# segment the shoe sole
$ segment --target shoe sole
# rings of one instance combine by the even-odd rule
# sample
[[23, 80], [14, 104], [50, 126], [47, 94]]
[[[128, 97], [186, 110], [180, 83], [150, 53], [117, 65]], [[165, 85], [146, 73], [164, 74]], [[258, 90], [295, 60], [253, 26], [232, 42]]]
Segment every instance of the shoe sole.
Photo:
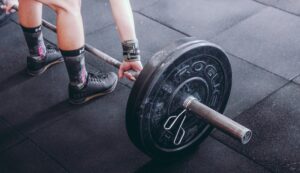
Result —
[[83, 104], [89, 101], [98, 97], [106, 95], [113, 92], [115, 89], [117, 85], [118, 81], [119, 80], [116, 80], [112, 87], [103, 92], [92, 95], [85, 98], [76, 100], [72, 99], [69, 99], [69, 101], [71, 104], [78, 105]]
[[53, 66], [60, 63], [64, 62], [63, 58], [61, 58], [57, 60], [52, 62], [40, 69], [35, 71], [30, 71], [32, 70], [27, 69], [27, 74], [28, 74], [32, 76], [38, 76], [42, 74], [48, 69]]

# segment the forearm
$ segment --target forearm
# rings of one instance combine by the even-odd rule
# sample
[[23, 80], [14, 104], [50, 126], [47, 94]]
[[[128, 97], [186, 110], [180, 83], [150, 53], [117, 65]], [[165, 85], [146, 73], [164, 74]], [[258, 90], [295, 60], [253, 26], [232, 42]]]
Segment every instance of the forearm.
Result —
[[120, 40], [123, 42], [129, 40], [137, 40], [135, 31], [135, 27], [132, 10], [131, 8], [130, 1], [128, 0], [110, 0], [110, 2], [114, 19], [117, 26], [118, 34], [119, 32]]

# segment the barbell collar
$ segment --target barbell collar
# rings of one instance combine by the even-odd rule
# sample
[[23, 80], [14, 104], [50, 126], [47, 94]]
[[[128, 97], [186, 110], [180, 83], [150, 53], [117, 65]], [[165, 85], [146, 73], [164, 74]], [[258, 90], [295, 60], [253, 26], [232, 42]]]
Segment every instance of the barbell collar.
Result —
[[192, 112], [196, 114], [203, 119], [214, 126], [218, 129], [226, 133], [234, 138], [238, 140], [243, 144], [245, 144], [249, 142], [251, 138], [252, 134], [252, 131], [244, 126], [235, 121], [216, 111], [198, 101], [195, 97], [191, 96], [189, 96], [184, 100], [183, 105], [183, 107]]

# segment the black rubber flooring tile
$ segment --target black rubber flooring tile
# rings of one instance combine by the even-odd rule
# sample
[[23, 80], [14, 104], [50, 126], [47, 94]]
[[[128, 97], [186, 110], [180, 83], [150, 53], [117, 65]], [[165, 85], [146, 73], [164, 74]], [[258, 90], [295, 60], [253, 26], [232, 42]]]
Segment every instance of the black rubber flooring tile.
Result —
[[287, 79], [291, 79], [300, 74], [300, 60], [299, 56], [300, 52], [300, 33], [298, 32], [300, 25], [300, 18], [270, 7], [264, 10], [223, 33], [217, 36], [213, 41], [216, 42], [223, 47], [227, 51], [235, 55], [261, 67], [269, 71], [279, 75]]
[[156, 163], [135, 148], [128, 138], [125, 127], [125, 107], [129, 89], [120, 85], [118, 89], [111, 95], [104, 97], [73, 112], [68, 112], [73, 115], [66, 118], [38, 131], [30, 136], [34, 141], [52, 155], [69, 170], [74, 173], [87, 172], [154, 172], [197, 172], [200, 170], [204, 172], [217, 172], [221, 170], [226, 170], [226, 172], [240, 172], [242, 169], [245, 172], [267, 172], [262, 168], [249, 160], [216, 141], [212, 139], [208, 139], [199, 149], [194, 155], [187, 159], [183, 159], [179, 162], [161, 165]]
[[32, 77], [26, 74], [26, 58], [28, 52], [24, 37], [19, 26], [15, 23], [11, 23], [0, 29], [1, 33], [11, 33], [9, 34], [2, 34], [2, 39], [0, 40], [2, 52], [0, 56], [1, 61], [6, 63], [1, 63], [0, 68], [0, 79], [0, 102], [1, 106], [0, 111], [0, 116], [12, 124], [12, 126], [24, 133], [26, 133], [36, 129], [52, 120], [54, 120], [61, 117], [55, 116], [57, 112], [56, 108], [61, 107], [59, 103], [67, 104], [67, 87], [68, 81], [67, 72], [63, 63], [62, 63], [51, 68], [43, 75], [36, 77]]
[[299, 152], [300, 142], [300, 104], [299, 100], [300, 96], [300, 86], [292, 83], [290, 83], [269, 97], [243, 113], [234, 119], [249, 128], [253, 130], [253, 136], [251, 141], [246, 145], [242, 145], [220, 132], [215, 132], [213, 136], [237, 151], [274, 172], [300, 172], [300, 162], [299, 164], [300, 156]]
[[88, 104], [84, 105], [78, 109], [67, 113], [70, 116], [55, 123], [55, 124], [39, 130], [30, 136], [34, 141], [52, 155], [64, 165], [73, 173], [84, 172], [132, 172], [138, 168], [141, 165], [150, 159], [140, 152], [129, 140], [125, 127], [125, 111], [129, 90], [126, 86], [119, 85], [116, 90], [116, 91], [111, 94], [96, 100]]
[[[174, 41], [183, 37], [183, 35], [179, 33], [161, 25], [143, 16], [135, 13], [135, 20], [137, 35], [139, 42], [141, 51], [141, 55], [142, 63], [146, 64], [147, 62], [154, 54], [173, 42]], [[100, 31], [95, 32], [91, 34], [88, 34], [86, 38], [86, 42], [103, 51], [113, 57], [121, 61], [123, 60], [122, 51], [120, 40], [117, 32], [114, 26], [110, 26]], [[94, 57], [93, 59], [87, 58], [87, 62], [96, 67], [104, 71], [110, 71], [112, 70], [116, 72], [118, 71], [115, 68], [108, 64]], [[126, 80], [122, 80], [122, 82], [131, 85], [131, 83]]]
[[230, 149], [224, 145], [213, 139], [209, 137], [202, 143], [200, 145], [197, 151], [191, 155], [176, 162], [171, 163], [167, 164], [163, 163], [160, 164], [153, 161], [149, 162], [141, 167], [135, 172], [140, 173], [153, 173], [151, 172], [160, 173], [170, 172], [175, 173], [180, 173], [184, 172], [189, 173], [211, 173], [215, 172], [230, 173], [241, 173], [239, 172], [248, 173], [265, 173], [269, 172], [269, 171], [260, 166], [243, 156]]
[[142, 13], [166, 25], [176, 29], [193, 36], [196, 36], [202, 39], [208, 39], [214, 36], [222, 31], [227, 29], [259, 11], [265, 7], [260, 4], [253, 1], [245, 0], [209, 0], [211, 1], [203, 0], [189, 0], [184, 2], [175, 2], [172, 0], [162, 0], [164, 1], [159, 1], [150, 7], [148, 7], [142, 11]]
[[[17, 73], [13, 77], [8, 78], [9, 84], [3, 92], [0, 92], [0, 97], [6, 99], [2, 104], [1, 102], [0, 116], [4, 118], [8, 121], [13, 124], [13, 127], [26, 134], [31, 133], [38, 129], [46, 126], [56, 121], [65, 117], [66, 113], [77, 109], [78, 107], [69, 103], [68, 98], [68, 78], [67, 71], [63, 63], [50, 68], [45, 74], [31, 79], [21, 83], [20, 76], [27, 76], [27, 74], [21, 73]], [[88, 71], [98, 71], [88, 65], [87, 66]]]
[[264, 70], [245, 61], [230, 55], [229, 56], [230, 61], [232, 68], [232, 72], [233, 80], [231, 93], [229, 101], [225, 111], [225, 115], [230, 116], [228, 117], [234, 118], [247, 109], [251, 107], [264, 98], [288, 82], [287, 80]]
[[28, 140], [27, 140], [22, 143], [0, 154], [0, 172], [3, 173], [54, 173], [52, 172], [59, 173], [66, 173], [65, 169], [63, 168], [57, 163], [50, 158], [34, 144]]
[[135, 11], [139, 11], [150, 6], [154, 3], [160, 0], [132, 0], [130, 1], [131, 3], [132, 9]]
[[0, 115], [12, 124], [16, 128], [24, 133], [31, 132], [45, 125], [46, 124], [62, 117], [59, 113], [66, 112], [73, 108], [67, 101], [68, 97], [67, 93], [68, 93], [67, 87], [68, 83], [68, 79], [66, 70], [63, 63], [50, 69], [44, 74], [38, 77], [33, 78], [29, 78], [29, 80], [22, 81], [20, 76], [27, 76], [24, 71], [21, 73], [19, 72], [12, 76], [8, 77], [9, 84], [5, 90], [0, 93], [0, 97], [4, 98], [1, 104]]
[[294, 79], [294, 83], [295, 82], [299, 84], [300, 84], [300, 76], [298, 76], [298, 77]]
[[25, 137], [19, 133], [14, 129], [4, 120], [0, 118], [0, 153], [2, 152], [25, 139]]
[[[7, 85], [5, 82], [9, 82], [7, 77], [13, 76], [17, 73], [22, 71], [23, 73], [25, 67], [26, 59], [28, 52], [23, 34], [20, 28], [17, 24], [13, 23], [9, 23], [9, 24], [4, 26], [0, 28], [1, 39], [0, 40], [0, 59], [2, 63], [0, 65], [0, 73], [1, 71], [0, 80], [0, 91], [1, 93], [5, 87], [6, 89]], [[26, 76], [20, 76], [20, 81], [24, 81], [28, 79]], [[3, 101], [2, 99], [0, 103]]]
[[297, 15], [300, 15], [300, 3], [299, 1], [291, 0], [254, 0], [260, 2], [267, 5], [271, 5], [272, 6], [283, 10], [288, 12], [293, 13]]

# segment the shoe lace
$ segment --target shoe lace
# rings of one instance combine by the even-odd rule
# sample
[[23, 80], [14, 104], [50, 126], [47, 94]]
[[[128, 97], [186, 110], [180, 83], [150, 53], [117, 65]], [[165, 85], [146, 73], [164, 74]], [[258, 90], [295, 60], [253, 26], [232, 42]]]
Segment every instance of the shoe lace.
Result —
[[108, 77], [108, 74], [106, 73], [100, 72], [96, 72], [94, 73], [89, 73], [91, 81], [96, 82], [101, 82]]
[[48, 53], [54, 53], [58, 51], [58, 48], [55, 46], [51, 44], [47, 43], [46, 44], [46, 48]]

